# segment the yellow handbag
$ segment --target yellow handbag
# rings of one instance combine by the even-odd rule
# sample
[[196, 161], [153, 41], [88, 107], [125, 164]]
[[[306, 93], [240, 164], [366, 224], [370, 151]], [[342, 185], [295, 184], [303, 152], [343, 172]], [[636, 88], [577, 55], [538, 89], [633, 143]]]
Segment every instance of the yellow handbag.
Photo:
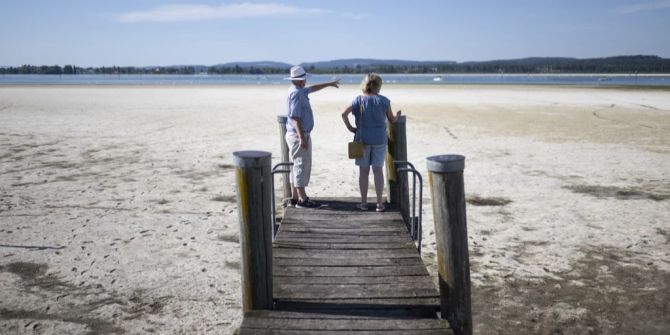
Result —
[[363, 156], [363, 145], [361, 142], [353, 141], [348, 143], [348, 155], [350, 159], [355, 159], [364, 157]]

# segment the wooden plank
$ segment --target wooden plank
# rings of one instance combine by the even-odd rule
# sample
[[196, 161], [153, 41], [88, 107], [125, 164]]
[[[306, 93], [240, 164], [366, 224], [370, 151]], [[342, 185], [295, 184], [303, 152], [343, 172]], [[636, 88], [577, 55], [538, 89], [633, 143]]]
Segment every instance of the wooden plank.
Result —
[[403, 249], [390, 249], [348, 250], [326, 249], [317, 251], [304, 248], [292, 248], [284, 247], [280, 248], [276, 247], [273, 250], [273, 256], [275, 259], [280, 258], [319, 258], [340, 259], [363, 258], [367, 259], [372, 258], [413, 258], [418, 256], [417, 250], [413, 248]]
[[374, 207], [374, 203], [369, 203], [369, 208], [364, 212], [357, 207], [359, 202], [355, 202], [351, 202], [346, 206], [336, 208], [334, 207], [330, 207], [322, 203], [321, 207], [309, 209], [292, 207], [286, 208], [285, 215], [353, 215], [364, 214], [380, 216], [390, 213], [397, 213], [399, 210], [393, 206], [387, 206], [386, 212], [375, 212]]
[[312, 226], [288, 225], [280, 226], [278, 230], [278, 235], [284, 232], [303, 233], [328, 234], [357, 234], [374, 236], [380, 234], [408, 234], [408, 229], [404, 226], [373, 226], [369, 225], [361, 226], [353, 226], [347, 227], [330, 225], [326, 222], [325, 224]]
[[327, 233], [348, 232], [385, 232], [408, 233], [408, 228], [404, 225], [384, 225], [370, 224], [348, 225], [339, 225], [328, 222], [321, 223], [323, 224], [301, 225], [280, 225], [279, 232], [313, 232], [329, 234]]
[[343, 230], [339, 232], [331, 232], [313, 233], [295, 230], [293, 231], [283, 231], [281, 235], [277, 236], [277, 240], [302, 239], [314, 240], [318, 241], [332, 239], [344, 239], [348, 238], [352, 240], [356, 240], [356, 238], [363, 238], [369, 241], [375, 241], [379, 238], [383, 239], [391, 237], [394, 238], [404, 238], [408, 241], [412, 241], [408, 233], [398, 230], [373, 232], [369, 232], [366, 234], [360, 234], [359, 232], [351, 230]]
[[293, 214], [284, 216], [281, 221], [284, 223], [290, 223], [295, 224], [325, 221], [327, 220], [334, 223], [372, 222], [391, 224], [402, 222], [402, 217], [398, 217], [398, 213], [393, 213], [381, 214], [372, 216], [372, 215], [358, 213], [352, 214], [306, 214]]
[[340, 211], [308, 210], [297, 210], [291, 209], [284, 214], [284, 219], [289, 218], [302, 218], [310, 220], [321, 218], [328, 218], [334, 221], [337, 221], [341, 219], [345, 219], [358, 218], [368, 220], [390, 221], [397, 220], [397, 216], [399, 212], [389, 211], [378, 213], [374, 211], [350, 211], [352, 212]]
[[373, 215], [362, 213], [345, 214], [337, 213], [332, 213], [328, 214], [324, 213], [316, 213], [312, 214], [308, 213], [302, 213], [298, 214], [288, 214], [283, 217], [281, 221], [283, 223], [290, 223], [297, 224], [323, 221], [327, 220], [334, 223], [373, 222], [391, 224], [395, 224], [404, 222], [398, 213], [382, 213]]
[[335, 225], [327, 223], [323, 225], [303, 226], [293, 225], [295, 226], [280, 226], [279, 233], [302, 234], [312, 233], [315, 234], [320, 234], [326, 237], [330, 235], [337, 235], [337, 234], [353, 236], [371, 236], [394, 235], [409, 235], [409, 230], [404, 226], [381, 226], [365, 225], [364, 227], [360, 226], [347, 226]]
[[424, 266], [397, 266], [375, 267], [343, 267], [331, 266], [327, 267], [309, 266], [286, 266], [282, 267], [274, 267], [273, 271], [273, 275], [282, 276], [324, 277], [378, 277], [399, 276], [424, 275], [428, 273]]
[[[286, 319], [336, 319], [340, 320], [361, 319], [387, 319], [391, 317], [420, 318], [436, 318], [435, 310], [425, 315], [423, 309], [408, 309], [404, 308], [392, 309], [359, 309], [350, 311], [339, 309], [328, 310], [326, 309], [319, 309], [316, 311], [295, 311], [273, 310], [256, 310], [244, 313], [244, 318], [248, 317], [267, 318], [271, 319], [275, 318]], [[419, 311], [422, 313], [413, 313]]]
[[311, 282], [294, 283], [289, 280], [275, 280], [273, 285], [285, 291], [288, 290], [297, 291], [296, 296], [307, 292], [330, 291], [346, 291], [356, 289], [379, 292], [384, 291], [389, 291], [389, 297], [399, 292], [415, 290], [433, 289], [435, 294], [437, 293], [435, 284], [430, 280], [425, 280], [420, 279], [413, 281], [387, 283], [383, 284], [366, 282], [362, 283], [326, 283], [326, 284]]
[[357, 212], [353, 213], [339, 212], [314, 212], [310, 213], [300, 212], [291, 212], [284, 215], [281, 222], [291, 222], [295, 223], [304, 222], [309, 222], [327, 220], [334, 222], [351, 222], [357, 220], [365, 222], [369, 222], [374, 221], [382, 223], [385, 222], [392, 223], [403, 219], [399, 217], [397, 212], [389, 212], [370, 214], [366, 212]]
[[295, 227], [296, 228], [301, 227], [301, 228], [344, 229], [355, 229], [378, 228], [393, 228], [398, 229], [402, 227], [406, 227], [404, 223], [400, 222], [391, 224], [377, 221], [371, 221], [365, 222], [361, 221], [351, 222], [336, 222], [328, 220], [313, 220], [315, 221], [288, 222], [280, 224], [287, 228]]
[[352, 204], [352, 207], [340, 209], [329, 209], [323, 208], [309, 209], [299, 208], [301, 209], [291, 208], [286, 208], [284, 215], [286, 217], [312, 217], [327, 216], [336, 217], [359, 216], [364, 216], [374, 218], [396, 218], [392, 217], [400, 211], [389, 208], [384, 212], [375, 212], [373, 209], [374, 205], [369, 203], [370, 209], [366, 211], [362, 211], [355, 207], [358, 204]]
[[361, 249], [407, 249], [416, 248], [413, 242], [395, 243], [339, 243], [317, 242], [284, 242], [277, 240], [274, 244], [275, 248], [307, 249], [321, 250], [336, 249], [346, 249], [350, 250]]
[[308, 305], [310, 310], [314, 311], [320, 308], [329, 309], [341, 309], [345, 310], [362, 309], [378, 309], [397, 308], [401, 307], [406, 308], [420, 308], [439, 309], [440, 297], [420, 297], [418, 298], [401, 298], [379, 299], [277, 299], [275, 302], [275, 308], [286, 310], [293, 310], [301, 308], [305, 309]]
[[377, 220], [372, 220], [366, 221], [362, 220], [350, 221], [336, 221], [325, 219], [321, 220], [317, 220], [294, 222], [290, 220], [285, 220], [281, 222], [281, 226], [286, 227], [299, 227], [310, 228], [351, 229], [374, 228], [396, 228], [405, 227], [404, 222], [381, 222]]
[[434, 288], [409, 291], [396, 292], [391, 295], [388, 290], [379, 289], [381, 286], [371, 287], [368, 289], [354, 289], [334, 291], [323, 291], [311, 290], [308, 292], [297, 294], [298, 291], [283, 291], [275, 297], [276, 300], [289, 301], [305, 301], [322, 302], [345, 301], [348, 303], [359, 304], [364, 301], [379, 300], [389, 301], [390, 300], [395, 301], [391, 304], [404, 305], [411, 305], [416, 304], [416, 299], [432, 299], [429, 304], [439, 306], [439, 296]]
[[382, 235], [372, 238], [369, 236], [342, 236], [328, 235], [306, 236], [293, 235], [289, 236], [285, 235], [277, 236], [275, 243], [299, 243], [303, 242], [314, 243], [366, 243], [370, 244], [387, 243], [393, 243], [397, 242], [402, 243], [411, 243], [412, 241], [408, 235], [403, 236], [401, 235]]
[[449, 331], [435, 329], [431, 330], [382, 330], [376, 331], [372, 330], [360, 331], [330, 331], [320, 330], [316, 332], [312, 330], [271, 330], [255, 329], [241, 328], [239, 335], [259, 335], [261, 334], [266, 335], [270, 334], [277, 335], [306, 335], [310, 334], [329, 335], [436, 335], [453, 334]]
[[435, 286], [431, 283], [421, 282], [417, 283], [368, 284], [282, 284], [274, 286], [274, 299], [334, 299], [339, 298], [343, 299], [401, 298], [434, 297], [438, 297]]
[[314, 331], [325, 330], [338, 331], [336, 330], [357, 331], [366, 331], [373, 330], [377, 331], [386, 330], [425, 330], [444, 329], [446, 321], [437, 319], [375, 319], [348, 319], [344, 320], [332, 319], [297, 319], [293, 318], [289, 319], [245, 316], [242, 327], [247, 329], [298, 330], [310, 330]]
[[381, 236], [398, 236], [409, 235], [408, 230], [405, 228], [394, 227], [382, 228], [376, 228], [372, 227], [368, 228], [347, 228], [325, 227], [289, 227], [284, 229], [280, 229], [277, 238], [282, 238], [283, 234], [320, 234], [326, 236], [368, 236], [372, 237]]
[[280, 231], [283, 233], [276, 238], [312, 238], [316, 239], [333, 238], [358, 237], [364, 236], [369, 240], [379, 237], [390, 236], [400, 236], [410, 238], [406, 229], [398, 229], [388, 230], [388, 229], [376, 231], [377, 230], [371, 230], [337, 229], [339, 230], [331, 229], [322, 229], [318, 231], [303, 229], [289, 229]]
[[289, 266], [405, 266], [410, 265], [419, 266], [423, 266], [422, 260], [417, 256], [412, 257], [402, 258], [363, 258], [359, 257], [345, 258], [281, 258], [275, 257], [273, 260], [273, 265], [278, 267]]
[[424, 281], [432, 282], [427, 273], [424, 275], [402, 276], [364, 277], [307, 277], [285, 276], [279, 276], [275, 275], [273, 278], [274, 285], [287, 284], [298, 284], [303, 283], [310, 284], [308, 283], [317, 284], [373, 284], [386, 283], [388, 284]]

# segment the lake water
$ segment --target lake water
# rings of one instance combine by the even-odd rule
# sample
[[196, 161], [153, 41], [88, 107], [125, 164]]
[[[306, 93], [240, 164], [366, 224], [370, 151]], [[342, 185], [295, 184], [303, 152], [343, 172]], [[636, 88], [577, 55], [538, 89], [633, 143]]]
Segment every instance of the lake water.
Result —
[[[435, 85], [490, 84], [566, 85], [607, 86], [629, 85], [634, 86], [670, 86], [670, 75], [528, 75], [510, 74], [505, 75], [485, 74], [437, 74], [433, 75], [419, 74], [381, 74], [385, 84], [431, 84]], [[153, 85], [284, 85], [288, 82], [283, 79], [286, 75], [125, 75], [0, 75], [0, 85]], [[344, 84], [359, 84], [363, 75], [313, 75], [310, 79], [310, 83], [324, 82], [339, 77]]]

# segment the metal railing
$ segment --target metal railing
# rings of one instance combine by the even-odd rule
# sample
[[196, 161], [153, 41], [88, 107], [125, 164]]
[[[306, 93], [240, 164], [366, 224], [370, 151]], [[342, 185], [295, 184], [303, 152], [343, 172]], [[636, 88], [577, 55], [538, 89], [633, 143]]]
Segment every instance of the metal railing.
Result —
[[272, 183], [272, 191], [271, 195], [272, 199], [272, 238], [274, 242], [278, 229], [276, 218], [276, 211], [275, 190], [275, 185], [274, 187], [275, 182], [274, 178], [275, 174], [280, 173], [286, 173], [288, 174], [292, 171], [289, 169], [279, 169], [282, 167], [289, 167], [293, 165], [293, 163], [287, 162], [277, 163], [273, 168], [271, 173], [272, 177], [271, 185]]
[[[423, 182], [421, 174], [416, 170], [413, 164], [407, 161], [393, 161], [397, 174], [404, 172], [406, 173], [411, 172], [413, 176], [411, 207], [411, 216], [407, 213], [403, 213], [403, 217], [409, 217], [409, 222], [406, 222], [412, 240], [417, 242], [417, 248], [420, 254], [421, 253], [422, 233], [422, 202], [423, 198], [422, 194], [423, 186]], [[416, 190], [417, 178], [419, 182], [418, 215], [416, 215], [417, 210], [416, 203], [417, 203]], [[407, 178], [401, 178], [403, 183], [409, 182]], [[402, 189], [408, 185], [401, 185]], [[399, 167], [401, 166], [409, 166], [407, 167]]]

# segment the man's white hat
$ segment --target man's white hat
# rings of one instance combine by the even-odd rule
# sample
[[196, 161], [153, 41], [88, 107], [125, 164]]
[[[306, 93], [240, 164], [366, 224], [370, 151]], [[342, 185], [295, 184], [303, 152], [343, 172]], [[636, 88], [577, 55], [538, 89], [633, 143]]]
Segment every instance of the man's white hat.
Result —
[[293, 66], [290, 70], [290, 77], [283, 79], [292, 80], [306, 80], [310, 75], [310, 74], [306, 72], [302, 66]]

